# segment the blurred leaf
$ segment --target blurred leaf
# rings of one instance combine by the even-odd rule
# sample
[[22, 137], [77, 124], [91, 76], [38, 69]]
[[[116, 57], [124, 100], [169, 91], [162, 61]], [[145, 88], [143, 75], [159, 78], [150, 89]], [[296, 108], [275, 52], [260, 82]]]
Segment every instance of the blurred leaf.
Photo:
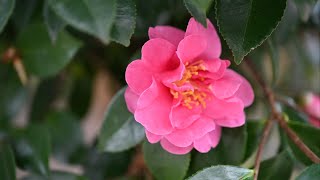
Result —
[[204, 26], [207, 27], [206, 17], [206, 13], [207, 11], [210, 7], [213, 1], [214, 0], [184, 0], [185, 5], [188, 10], [193, 17]]
[[78, 29], [84, 32], [86, 32], [98, 38], [107, 45], [110, 39], [110, 34], [113, 22], [114, 22], [116, 14], [116, 0], [93, 0], [76, 1], [54, 0], [49, 0], [50, 5], [59, 16], [69, 24]]
[[43, 14], [45, 23], [48, 30], [48, 32], [52, 42], [55, 43], [57, 39], [59, 33], [63, 30], [66, 25], [66, 23], [59, 17], [56, 14], [48, 5], [47, 1], [46, 1], [43, 8]]
[[228, 180], [226, 179], [233, 180], [240, 180], [251, 179], [253, 176], [253, 170], [238, 167], [230, 166], [219, 165], [217, 166], [213, 166], [205, 169], [198, 172], [194, 175], [191, 177], [187, 179], [190, 180], [209, 180], [214, 178], [215, 179]]
[[58, 96], [61, 91], [61, 87], [59, 83], [58, 82], [62, 79], [56, 78], [49, 78], [42, 81], [41, 81], [36, 90], [31, 105], [31, 109], [29, 114], [29, 118], [31, 122], [42, 122], [47, 113], [49, 112], [52, 105], [54, 101]]
[[142, 126], [134, 120], [133, 116], [130, 117], [120, 129], [111, 136], [108, 140], [104, 141], [102, 140], [104, 145], [100, 145], [104, 147], [104, 151], [111, 152], [120, 152], [126, 150], [135, 146], [143, 140], [145, 136], [144, 134], [145, 134], [143, 126]]
[[88, 155], [87, 161], [86, 159], [84, 163], [85, 171], [85, 175], [91, 180], [105, 180], [111, 178], [118, 177], [126, 173], [128, 170], [129, 165], [131, 162], [133, 151], [126, 151], [119, 153], [98, 153], [98, 152], [94, 150]]
[[0, 92], [1, 90], [0, 97], [0, 116], [3, 116], [9, 119], [11, 119], [17, 114], [24, 104], [27, 98], [27, 89], [24, 87], [22, 87], [16, 72], [13, 67], [9, 65], [5, 65], [1, 64], [0, 67]]
[[310, 166], [305, 169], [296, 179], [297, 180], [319, 180], [320, 178], [320, 164], [314, 164]]
[[13, 153], [10, 146], [7, 144], [3, 143], [2, 144], [0, 140], [0, 174], [1, 180], [15, 180], [16, 178], [16, 169], [14, 157]]
[[246, 122], [247, 130], [247, 143], [245, 159], [249, 158], [254, 152], [257, 148], [259, 143], [260, 137], [262, 133], [265, 122], [265, 121], [260, 120], [256, 120], [254, 121], [248, 121]]
[[272, 36], [267, 39], [267, 43], [268, 45], [269, 51], [272, 67], [272, 84], [275, 85], [278, 79], [279, 71], [279, 48], [278, 48], [276, 43], [273, 41]]
[[49, 177], [49, 163], [48, 165], [50, 150], [50, 139], [48, 130], [43, 126], [38, 125], [34, 125], [22, 131], [23, 132], [18, 132], [16, 139], [15, 146], [15, 151], [17, 164], [24, 169], [26, 169], [44, 176]]
[[1, 33], [7, 22], [13, 11], [15, 4], [15, 0], [0, 0], [0, 33]]
[[[51, 76], [57, 73], [69, 63], [74, 55], [77, 51], [81, 44], [68, 34], [65, 32], [61, 32], [55, 44], [53, 45], [50, 40], [49, 36], [44, 25], [38, 24], [34, 24], [27, 27], [18, 37], [17, 42], [17, 46], [21, 54], [22, 59], [25, 67], [28, 73], [43, 77]], [[37, 36], [34, 36], [36, 31]]]
[[51, 140], [52, 146], [52, 151], [58, 158], [66, 160], [71, 154], [71, 153], [75, 152], [78, 147], [82, 144], [82, 136], [81, 127], [78, 120], [74, 115], [69, 112], [53, 112], [48, 114], [45, 122], [47, 126], [50, 133]]
[[[133, 130], [133, 127], [127, 127], [126, 123], [132, 124], [129, 121], [133, 121], [131, 113], [127, 109], [126, 102], [125, 104], [124, 94], [126, 87], [125, 87], [120, 90], [116, 94], [111, 101], [107, 110], [104, 122], [99, 137], [99, 144], [98, 146], [100, 151], [107, 151], [111, 150], [112, 152], [115, 151], [127, 149], [138, 142], [141, 137], [141, 133], [136, 127], [134, 132], [124, 132], [123, 128], [129, 129]], [[132, 140], [128, 146], [119, 142], [118, 143], [114, 142], [116, 137], [123, 138], [122, 133], [125, 133], [132, 136], [132, 139], [126, 139], [128, 140]], [[129, 143], [128, 141], [125, 143]]]
[[206, 167], [209, 167], [213, 165], [224, 164], [233, 165], [237, 165], [241, 164], [245, 157], [247, 140], [248, 136], [246, 129], [246, 126], [235, 128], [223, 128], [221, 139], [217, 147], [213, 149], [207, 153], [195, 153], [192, 159], [190, 170], [192, 174]]
[[293, 169], [293, 160], [292, 160], [288, 151], [289, 150], [286, 150], [282, 152], [275, 157], [272, 158], [261, 162], [260, 170], [259, 171], [259, 175], [258, 179], [261, 180], [265, 180], [284, 179], [290, 179], [291, 174]]
[[[50, 175], [50, 180], [89, 180], [86, 177], [77, 175], [75, 174], [64, 172], [56, 171], [54, 171], [50, 173], [51, 177]], [[25, 178], [22, 179], [24, 180], [43, 180], [43, 177], [41, 176], [35, 175], [31, 175]]]
[[[314, 127], [303, 124], [297, 122], [289, 121], [288, 124], [291, 129], [297, 133], [297, 134], [304, 143], [318, 156], [320, 156], [320, 129], [318, 129]], [[288, 138], [289, 145], [292, 151], [296, 158], [305, 164], [308, 165], [312, 164], [312, 163], [306, 155], [292, 142], [290, 138]]]
[[146, 163], [151, 172], [156, 178], [156, 179], [163, 180], [163, 179], [168, 180], [179, 180], [184, 178], [188, 169], [190, 161], [190, 153], [185, 155], [175, 155], [170, 153], [166, 151], [161, 147], [159, 143], [155, 144], [150, 144], [149, 142], [145, 141], [143, 145], [143, 149], [144, 157]]
[[33, 15], [34, 15], [38, 5], [39, 5], [39, 0], [17, 0], [18, 2], [16, 3], [12, 17], [13, 23], [17, 31], [19, 31], [19, 32], [25, 28], [29, 23]]
[[111, 38], [112, 40], [121, 44], [125, 46], [129, 46], [131, 37], [134, 32], [135, 27], [136, 23], [136, 11], [134, 2], [131, 0], [118, 0], [117, 3], [117, 7], [115, 21], [112, 27], [111, 32]]
[[274, 30], [280, 21], [283, 15], [286, 5], [286, 0], [238, 0], [234, 1], [216, 0], [216, 10], [217, 8], [216, 16], [220, 32], [233, 52], [234, 59], [237, 64], [240, 64], [243, 58], [251, 51], [262, 44], [263, 41], [267, 39]]
[[303, 123], [308, 123], [308, 117], [304, 114], [303, 114], [288, 106], [284, 105], [283, 107], [282, 105], [283, 111], [288, 117], [290, 121], [293, 121]]

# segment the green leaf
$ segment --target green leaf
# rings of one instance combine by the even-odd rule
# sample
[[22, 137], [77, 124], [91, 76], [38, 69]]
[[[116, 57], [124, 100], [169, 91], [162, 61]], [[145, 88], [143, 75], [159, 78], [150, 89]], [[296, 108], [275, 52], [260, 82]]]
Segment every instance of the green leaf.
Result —
[[314, 164], [310, 166], [305, 169], [296, 179], [297, 180], [319, 180], [320, 178], [320, 164]]
[[[77, 51], [81, 44], [68, 34], [65, 32], [61, 32], [54, 45], [51, 42], [48, 34], [44, 25], [40, 24], [34, 24], [29, 26], [19, 35], [16, 43], [17, 47], [21, 53], [22, 60], [25, 67], [28, 73], [36, 75], [40, 77], [46, 77], [54, 75], [57, 73], [69, 63]], [[36, 36], [34, 35], [36, 31]]]
[[81, 145], [82, 145], [82, 134], [79, 120], [72, 113], [68, 112], [52, 112], [47, 115], [45, 122], [47, 126], [50, 133], [50, 136], [52, 144], [52, 152], [58, 157], [66, 159], [71, 155], [71, 153], [75, 152], [77, 148]]
[[14, 180], [16, 179], [16, 175], [15, 170], [16, 169], [14, 157], [13, 153], [10, 146], [7, 144], [3, 143], [3, 145], [0, 141], [0, 172], [1, 180]]
[[103, 180], [110, 179], [124, 175], [127, 172], [133, 158], [132, 156], [134, 155], [134, 150], [131, 150], [118, 153], [101, 153], [97, 152], [95, 148], [91, 150], [88, 156], [86, 161], [84, 163], [84, 174], [91, 180]]
[[221, 139], [217, 147], [213, 149], [207, 153], [196, 153], [192, 158], [191, 173], [194, 173], [201, 169], [215, 165], [222, 164], [237, 165], [241, 164], [245, 157], [247, 140], [248, 136], [246, 129], [246, 125], [238, 128], [224, 128], [222, 132]]
[[145, 141], [143, 145], [143, 149], [144, 157], [146, 163], [151, 172], [156, 178], [156, 179], [163, 180], [161, 179], [170, 180], [179, 180], [184, 178], [188, 169], [190, 161], [190, 154], [182, 155], [175, 155], [170, 153], [166, 151], [161, 147], [159, 143], [155, 144], [151, 144], [146, 141]]
[[[89, 180], [86, 177], [77, 175], [71, 173], [56, 171], [52, 171], [54, 172], [51, 172], [50, 180]], [[43, 180], [43, 177], [41, 176], [36, 175], [32, 175], [30, 176], [29, 176], [25, 178], [22, 179], [24, 180]]]
[[130, 44], [130, 39], [134, 32], [135, 27], [136, 13], [135, 5], [133, 1], [131, 0], [118, 0], [117, 5], [117, 7], [115, 21], [112, 27], [111, 32], [111, 38], [112, 40], [121, 44], [125, 46], [129, 46]]
[[48, 131], [44, 126], [34, 125], [23, 131], [18, 133], [16, 139], [15, 146], [15, 150], [17, 161], [18, 166], [31, 171], [35, 173], [40, 174], [47, 177], [49, 176], [49, 165], [48, 165], [50, 150], [50, 139]]
[[98, 146], [101, 151], [117, 152], [125, 150], [135, 145], [140, 142], [143, 137], [144, 132], [142, 127], [137, 124], [134, 120], [131, 113], [127, 109], [127, 107], [124, 98], [124, 94], [126, 87], [124, 87], [113, 97], [107, 110], [105, 119], [99, 138], [99, 144]]
[[[292, 130], [296, 132], [296, 133], [305, 144], [318, 156], [320, 156], [320, 129], [304, 124], [299, 123], [297, 122], [289, 121], [288, 125]], [[292, 151], [296, 158], [305, 164], [308, 165], [312, 164], [312, 163], [306, 155], [294, 144], [290, 138], [288, 138], [289, 145]]]
[[116, 0], [83, 0], [79, 1], [63, 0], [49, 0], [50, 5], [59, 16], [69, 24], [74, 27], [82, 31], [90, 34], [98, 38], [106, 44], [109, 42], [111, 29], [115, 19], [116, 13]]
[[260, 120], [257, 120], [253, 121], [247, 121], [246, 123], [248, 136], [247, 134], [247, 143], [245, 159], [249, 158], [254, 152], [257, 148], [259, 143], [260, 137], [262, 133], [265, 122], [265, 121]]
[[279, 71], [279, 53], [277, 45], [274, 41], [272, 37], [273, 36], [269, 37], [267, 41], [268, 45], [268, 48], [270, 56], [272, 67], [272, 84], [275, 85], [278, 79]]
[[108, 140], [104, 141], [103, 140], [104, 145], [100, 145], [104, 147], [104, 151], [111, 152], [120, 152], [128, 149], [135, 146], [141, 142], [144, 139], [145, 135], [143, 126], [142, 126], [134, 120], [133, 116], [130, 117], [123, 125], [120, 129], [111, 136]]
[[210, 7], [213, 1], [214, 0], [184, 0], [185, 5], [188, 10], [193, 17], [205, 27], [207, 26], [206, 19], [206, 13], [207, 11]]
[[237, 64], [240, 64], [243, 58], [251, 51], [260, 45], [265, 40], [269, 37], [280, 21], [283, 15], [286, 5], [286, 0], [238, 0], [232, 1], [220, 0], [216, 0], [216, 16], [220, 32], [233, 52], [234, 59]]
[[12, 13], [15, 5], [15, 0], [0, 0], [0, 33], [1, 33], [8, 20]]
[[258, 179], [261, 180], [265, 180], [284, 179], [290, 179], [291, 174], [293, 169], [293, 161], [287, 149], [279, 154], [277, 156], [267, 160], [263, 161], [261, 164], [259, 172], [259, 176]]
[[190, 180], [210, 180], [214, 178], [215, 179], [219, 179], [224, 180], [222, 179], [228, 180], [226, 179], [235, 180], [241, 180], [248, 179], [253, 177], [253, 170], [238, 167], [230, 166], [219, 165], [217, 166], [213, 166], [205, 169], [198, 172], [194, 175], [191, 177], [187, 179]]
[[63, 30], [66, 25], [66, 23], [58, 16], [56, 14], [48, 5], [47, 1], [46, 1], [43, 8], [43, 15], [46, 26], [48, 30], [48, 32], [52, 42], [55, 43], [57, 39], [59, 33]]
[[19, 3], [16, 3], [14, 10], [14, 11], [11, 18], [16, 31], [19, 32], [22, 30], [26, 29], [25, 28], [30, 22], [32, 18], [36, 12], [38, 5], [39, 7], [40, 1], [38, 0], [22, 0], [24, 1], [19, 0]]

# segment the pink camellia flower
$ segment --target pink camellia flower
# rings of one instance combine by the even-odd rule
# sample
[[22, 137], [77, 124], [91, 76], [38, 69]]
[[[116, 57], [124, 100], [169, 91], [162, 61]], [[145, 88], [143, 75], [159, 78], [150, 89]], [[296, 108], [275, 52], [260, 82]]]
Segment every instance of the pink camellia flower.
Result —
[[227, 68], [231, 63], [227, 60], [222, 60], [219, 58], [221, 53], [221, 43], [214, 27], [208, 19], [207, 21], [208, 27], [205, 28], [191, 17], [186, 32], [169, 26], [158, 26], [149, 29], [149, 35], [150, 39], [142, 46], [142, 55], [141, 60], [136, 60], [129, 64], [126, 70], [126, 79], [128, 87], [125, 93], [125, 97], [128, 108], [134, 115], [135, 119], [145, 127], [146, 137], [150, 143], [154, 143], [159, 142], [165, 150], [174, 154], [185, 154], [194, 148], [203, 153], [207, 152], [213, 147], [217, 146], [221, 135], [221, 127], [237, 127], [245, 124], [245, 117], [244, 108], [252, 104], [254, 97], [252, 88], [246, 79], [235, 72]]
[[307, 93], [304, 100], [304, 108], [306, 112], [307, 112], [309, 116], [308, 116], [310, 124], [314, 125], [316, 127], [320, 128], [320, 96], [317, 95], [312, 93]]

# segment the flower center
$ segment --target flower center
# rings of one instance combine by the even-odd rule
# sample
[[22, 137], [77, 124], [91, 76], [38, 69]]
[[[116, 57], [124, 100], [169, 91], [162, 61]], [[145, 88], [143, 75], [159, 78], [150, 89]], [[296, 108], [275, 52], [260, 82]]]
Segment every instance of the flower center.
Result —
[[208, 95], [204, 92], [200, 90], [204, 88], [207, 89], [209, 88], [202, 82], [204, 82], [204, 78], [199, 76], [199, 71], [205, 71], [206, 69], [204, 65], [202, 60], [198, 61], [194, 62], [196, 63], [189, 64], [189, 62], [185, 63], [185, 71], [181, 80], [174, 82], [178, 87], [180, 87], [186, 84], [186, 83], [191, 84], [193, 88], [191, 89], [181, 91], [177, 91], [173, 89], [170, 89], [170, 93], [172, 94], [174, 98], [177, 98], [181, 97], [182, 99], [181, 104], [186, 107], [191, 110], [194, 106], [198, 106], [200, 105], [204, 108], [206, 108], [206, 104], [205, 99]]

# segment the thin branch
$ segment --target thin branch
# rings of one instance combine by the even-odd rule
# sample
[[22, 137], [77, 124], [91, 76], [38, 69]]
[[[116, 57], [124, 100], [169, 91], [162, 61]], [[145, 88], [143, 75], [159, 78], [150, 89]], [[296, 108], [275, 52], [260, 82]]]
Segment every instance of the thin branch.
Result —
[[289, 102], [283, 98], [278, 96], [275, 96], [275, 99], [282, 104], [283, 104], [290, 107], [296, 111], [298, 111], [310, 117], [312, 117], [312, 118], [320, 121], [320, 118], [315, 116], [314, 115], [309, 113], [304, 109], [300, 107], [295, 104]]
[[294, 131], [289, 128], [283, 116], [277, 111], [275, 99], [273, 91], [267, 86], [262, 78], [259, 73], [258, 73], [248, 58], [246, 61], [245, 61], [253, 75], [253, 76], [262, 88], [264, 93], [267, 98], [271, 108], [271, 111], [272, 115], [279, 124], [282, 129], [284, 130], [287, 135], [297, 146], [309, 159], [315, 163], [320, 163], [320, 158], [307, 146], [303, 143], [303, 142], [297, 135]]
[[274, 121], [271, 119], [269, 119], [264, 127], [263, 133], [261, 139], [257, 152], [255, 161], [254, 170], [254, 180], [257, 180], [258, 178], [259, 171], [260, 167], [261, 157], [264, 147], [269, 136], [272, 125]]

